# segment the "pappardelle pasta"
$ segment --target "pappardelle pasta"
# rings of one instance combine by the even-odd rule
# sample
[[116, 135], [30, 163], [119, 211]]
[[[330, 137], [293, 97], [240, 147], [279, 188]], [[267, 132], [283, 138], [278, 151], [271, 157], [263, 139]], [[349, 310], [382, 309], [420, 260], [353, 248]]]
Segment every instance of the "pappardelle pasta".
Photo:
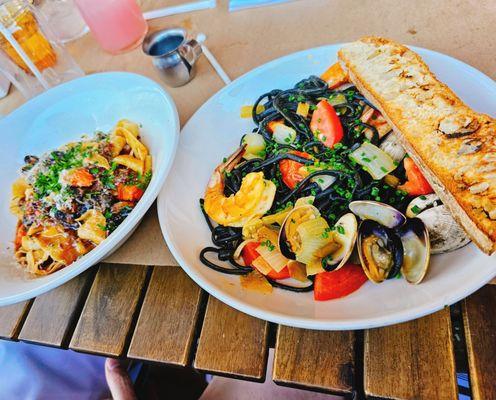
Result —
[[47, 275], [69, 265], [98, 245], [121, 224], [142, 196], [151, 179], [152, 173], [152, 158], [147, 148], [141, 141], [139, 124], [123, 119], [108, 133], [96, 132], [93, 138], [85, 138], [79, 141], [69, 143], [56, 150], [48, 152], [40, 157], [29, 155], [25, 157], [20, 178], [13, 183], [10, 211], [18, 217], [14, 246], [16, 259], [28, 272], [38, 275]]

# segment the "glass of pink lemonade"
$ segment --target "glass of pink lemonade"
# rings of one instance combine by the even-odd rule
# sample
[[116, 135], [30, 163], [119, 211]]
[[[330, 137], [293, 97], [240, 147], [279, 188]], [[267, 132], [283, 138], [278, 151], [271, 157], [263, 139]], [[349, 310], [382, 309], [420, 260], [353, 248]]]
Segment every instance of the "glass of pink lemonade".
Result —
[[147, 24], [138, 5], [135, 0], [75, 0], [75, 2], [92, 33], [103, 49], [113, 54], [118, 54], [132, 49], [140, 45], [147, 32], [148, 28]]

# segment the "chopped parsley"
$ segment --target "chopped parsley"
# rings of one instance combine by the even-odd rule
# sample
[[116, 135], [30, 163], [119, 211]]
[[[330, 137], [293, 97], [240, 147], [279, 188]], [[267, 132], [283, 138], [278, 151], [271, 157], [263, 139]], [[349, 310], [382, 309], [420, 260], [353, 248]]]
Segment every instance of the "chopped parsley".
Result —
[[65, 151], [54, 151], [50, 153], [50, 158], [43, 162], [48, 166], [46, 173], [40, 172], [36, 175], [34, 186], [35, 194], [36, 198], [41, 198], [46, 196], [51, 193], [58, 193], [61, 189], [61, 185], [59, 182], [60, 173], [65, 170], [80, 167], [83, 165], [84, 154], [83, 143], [79, 143]]
[[275, 248], [275, 247], [270, 240], [265, 240], [260, 243], [261, 246], [267, 247], [269, 251], [273, 251]]
[[417, 215], [418, 214], [422, 211], [421, 210], [417, 205], [414, 205], [411, 209], [412, 212]]

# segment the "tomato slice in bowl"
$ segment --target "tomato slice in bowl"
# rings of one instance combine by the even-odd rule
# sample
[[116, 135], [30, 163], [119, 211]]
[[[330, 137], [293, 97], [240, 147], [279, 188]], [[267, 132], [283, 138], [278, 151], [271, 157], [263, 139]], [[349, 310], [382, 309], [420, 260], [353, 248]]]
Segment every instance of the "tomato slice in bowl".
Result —
[[[290, 189], [294, 189], [298, 183], [304, 179], [305, 175], [301, 174], [300, 169], [304, 164], [298, 162], [293, 160], [288, 159], [284, 159], [279, 162], [280, 171], [282, 175], [282, 179], [285, 185], [289, 187]], [[305, 158], [310, 159], [311, 157], [308, 153], [297, 151], [295, 150], [290, 153]]]
[[325, 100], [321, 100], [317, 105], [317, 107], [313, 113], [310, 125], [310, 129], [316, 136], [326, 147], [331, 148], [343, 139], [344, 134], [342, 125], [336, 112], [332, 105]]

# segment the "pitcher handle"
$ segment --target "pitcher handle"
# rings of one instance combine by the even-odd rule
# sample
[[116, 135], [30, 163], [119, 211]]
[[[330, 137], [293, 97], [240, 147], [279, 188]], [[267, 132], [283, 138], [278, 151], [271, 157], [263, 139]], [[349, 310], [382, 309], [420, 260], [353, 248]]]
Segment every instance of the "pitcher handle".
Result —
[[202, 53], [202, 49], [200, 44], [194, 39], [191, 39], [182, 45], [180, 49], [181, 56], [192, 66], [195, 64], [199, 57]]

